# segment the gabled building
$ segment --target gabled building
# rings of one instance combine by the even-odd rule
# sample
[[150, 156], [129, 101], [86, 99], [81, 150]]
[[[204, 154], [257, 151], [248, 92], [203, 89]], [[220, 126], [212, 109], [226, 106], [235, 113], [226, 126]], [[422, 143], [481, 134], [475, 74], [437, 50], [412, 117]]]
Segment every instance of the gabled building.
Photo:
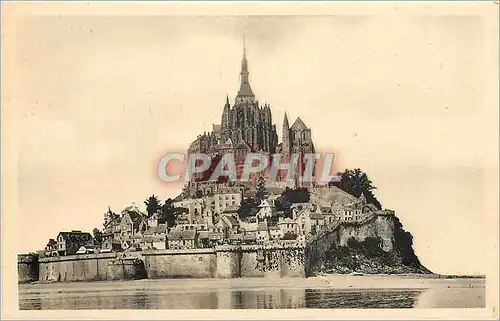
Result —
[[168, 235], [168, 249], [192, 249], [196, 247], [196, 239], [197, 233], [193, 230], [180, 230], [172, 229]]
[[257, 212], [256, 216], [259, 222], [265, 222], [272, 216], [273, 212], [273, 208], [269, 203], [266, 199], [262, 200], [258, 207], [259, 207], [259, 211]]
[[238, 233], [239, 225], [239, 223], [235, 216], [229, 215], [222, 215], [219, 220], [218, 220], [214, 226], [214, 228], [215, 232], [222, 233], [224, 239], [228, 238], [232, 235]]
[[81, 246], [94, 246], [94, 240], [91, 234], [87, 232], [84, 232], [76, 230], [73, 230], [69, 232], [60, 232], [57, 237], [57, 252], [61, 255], [74, 255], [78, 250]]
[[312, 225], [310, 217], [310, 211], [307, 209], [303, 209], [296, 214], [296, 216], [295, 220], [297, 223], [298, 234], [301, 235], [308, 235], [311, 233], [312, 229]]
[[121, 243], [118, 239], [110, 239], [112, 238], [104, 240], [101, 246], [101, 253], [120, 252], [124, 251], [123, 250]]
[[57, 243], [58, 242], [53, 239], [49, 239], [49, 240], [45, 247], [44, 255], [47, 256], [57, 256], [59, 255]]
[[145, 214], [143, 213], [134, 205], [128, 207], [123, 210], [120, 223], [120, 239], [126, 241], [131, 240], [133, 236], [139, 233], [143, 233], [147, 228], [147, 224], [142, 223], [147, 219]]
[[298, 233], [298, 225], [297, 221], [294, 220], [289, 218], [282, 218], [280, 217], [278, 221], [277, 226], [282, 232], [283, 236], [284, 235], [288, 233], [297, 235]]

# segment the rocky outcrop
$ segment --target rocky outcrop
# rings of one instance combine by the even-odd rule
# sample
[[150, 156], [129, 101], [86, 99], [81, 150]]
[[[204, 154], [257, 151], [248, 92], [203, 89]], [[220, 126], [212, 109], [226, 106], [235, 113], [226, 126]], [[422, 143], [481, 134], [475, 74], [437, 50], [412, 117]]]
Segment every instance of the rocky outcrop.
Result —
[[309, 240], [306, 250], [306, 254], [308, 258], [307, 275], [311, 276], [315, 275], [332, 273], [337, 274], [344, 274], [356, 272], [366, 274], [406, 274], [411, 273], [426, 274], [433, 273], [422, 265], [413, 251], [411, 234], [403, 229], [402, 225], [397, 217], [393, 215], [374, 215], [360, 222], [351, 223], [346, 222], [338, 224]]

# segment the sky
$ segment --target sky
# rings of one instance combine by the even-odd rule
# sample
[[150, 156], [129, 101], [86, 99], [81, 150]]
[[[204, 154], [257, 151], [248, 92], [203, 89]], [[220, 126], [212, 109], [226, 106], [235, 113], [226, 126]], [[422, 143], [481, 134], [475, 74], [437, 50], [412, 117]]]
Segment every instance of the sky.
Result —
[[144, 208], [143, 201], [153, 193], [164, 199], [178, 195], [181, 186], [162, 183], [155, 174], [158, 161], [167, 152], [184, 151], [200, 132], [211, 130], [212, 124], [219, 123], [226, 95], [233, 101], [239, 86], [239, 70], [245, 29], [251, 86], [259, 101], [270, 103], [279, 138], [285, 110], [291, 123], [299, 116], [311, 130], [316, 149], [335, 152], [337, 169], [360, 168], [367, 173], [377, 188], [376, 195], [385, 208], [394, 209], [407, 230], [412, 233], [416, 252], [424, 265], [435, 272], [460, 274], [485, 273], [488, 257], [481, 248], [490, 251], [497, 237], [486, 232], [492, 224], [497, 225], [496, 200], [492, 195], [497, 183], [497, 112], [486, 100], [488, 53], [485, 46], [485, 24], [481, 17], [472, 15], [391, 17], [362, 15], [298, 16], [140, 16], [39, 15], [23, 18], [18, 24], [16, 50], [17, 92], [16, 121], [17, 133], [17, 228], [26, 236], [18, 245], [18, 253], [43, 249], [49, 238], [55, 238], [58, 231], [76, 229], [91, 231], [95, 227], [102, 227], [103, 216], [109, 205], [117, 213], [134, 202]]

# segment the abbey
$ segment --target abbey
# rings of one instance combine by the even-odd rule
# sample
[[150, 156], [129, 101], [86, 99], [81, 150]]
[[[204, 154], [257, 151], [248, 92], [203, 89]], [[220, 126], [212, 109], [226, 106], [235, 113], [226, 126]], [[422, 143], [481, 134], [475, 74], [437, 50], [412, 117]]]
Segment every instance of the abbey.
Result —
[[200, 134], [188, 149], [188, 154], [203, 153], [215, 156], [230, 153], [234, 154], [236, 158], [242, 159], [248, 153], [261, 153], [268, 154], [279, 153], [283, 154], [298, 153], [315, 153], [310, 130], [299, 117], [290, 128], [286, 112], [283, 121], [282, 143], [278, 143], [278, 138], [276, 126], [272, 121], [272, 114], [270, 104], [262, 104], [257, 101], [250, 85], [248, 65], [246, 54], [246, 48], [244, 44], [240, 75], [240, 87], [232, 106], [227, 95], [224, 105], [220, 124], [214, 124], [211, 132]]

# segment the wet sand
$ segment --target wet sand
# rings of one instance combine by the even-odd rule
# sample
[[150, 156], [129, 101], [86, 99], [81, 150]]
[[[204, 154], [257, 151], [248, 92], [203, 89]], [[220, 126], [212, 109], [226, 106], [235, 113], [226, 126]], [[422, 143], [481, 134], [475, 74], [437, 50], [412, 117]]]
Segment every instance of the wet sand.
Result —
[[97, 287], [102, 290], [114, 289], [119, 285], [120, 290], [143, 288], [152, 290], [156, 289], [185, 290], [215, 290], [226, 289], [237, 290], [252, 289], [285, 288], [289, 289], [298, 288], [309, 288], [322, 289], [326, 288], [341, 289], [396, 289], [461, 288], [485, 288], [485, 278], [444, 278], [434, 275], [365, 275], [361, 276], [351, 275], [326, 275], [307, 278], [246, 278], [224, 279], [151, 279], [124, 281], [69, 282], [63, 283], [35, 283], [19, 285], [19, 293], [42, 292], [51, 292], [55, 289], [60, 289], [76, 291], [92, 291]]
[[485, 279], [469, 278], [441, 278], [434, 276], [373, 276], [330, 275], [307, 278], [250, 278], [228, 279], [168, 279], [125, 281], [109, 281], [33, 284], [19, 285], [19, 309], [24, 310], [122, 309], [277, 309], [318, 308], [324, 309], [375, 308], [480, 308], [485, 306]]

